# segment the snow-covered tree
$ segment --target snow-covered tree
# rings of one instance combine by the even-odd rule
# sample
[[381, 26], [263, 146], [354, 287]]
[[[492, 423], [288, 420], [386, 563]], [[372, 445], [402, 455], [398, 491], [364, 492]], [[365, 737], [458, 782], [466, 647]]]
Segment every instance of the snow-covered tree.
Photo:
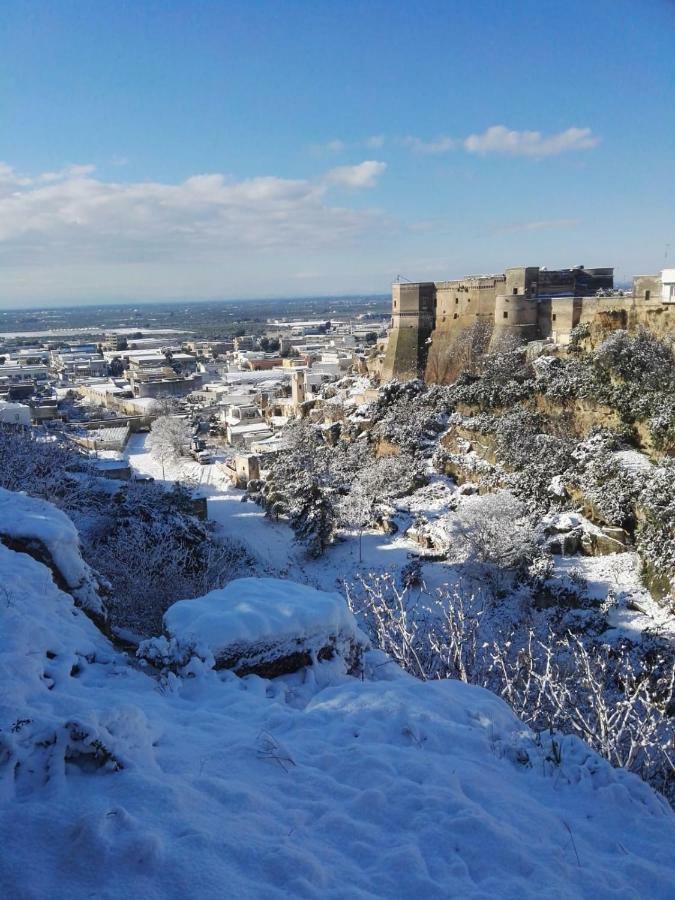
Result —
[[527, 517], [525, 507], [508, 491], [500, 491], [496, 493], [467, 498], [456, 519], [452, 537], [469, 558], [481, 562], [490, 562], [504, 568], [521, 568], [529, 564], [538, 554], [532, 526]]
[[148, 446], [153, 456], [160, 462], [162, 469], [162, 477], [165, 478], [165, 464], [174, 461], [183, 455], [190, 442], [191, 432], [189, 424], [183, 419], [166, 415], [155, 419], [151, 426], [151, 430], [147, 440]]
[[314, 476], [308, 476], [298, 499], [291, 512], [291, 524], [298, 538], [305, 546], [308, 557], [319, 557], [335, 539], [338, 518], [336, 493]]

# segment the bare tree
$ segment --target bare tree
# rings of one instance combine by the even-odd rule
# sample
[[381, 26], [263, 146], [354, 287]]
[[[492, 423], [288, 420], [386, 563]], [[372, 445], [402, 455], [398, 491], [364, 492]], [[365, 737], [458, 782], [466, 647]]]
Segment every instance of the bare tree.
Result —
[[487, 353], [492, 330], [492, 322], [484, 317], [475, 319], [471, 325], [458, 331], [452, 339], [443, 346], [439, 342], [437, 347], [430, 346], [426, 376], [428, 381], [439, 384], [449, 384], [455, 381], [462, 371], [474, 374], [480, 369], [482, 357]]
[[339, 516], [342, 525], [356, 529], [359, 535], [359, 562], [362, 562], [362, 538], [364, 529], [384, 514], [388, 501], [411, 492], [416, 485], [419, 474], [419, 467], [414, 458], [407, 454], [399, 456], [375, 459], [365, 463], [353, 479], [349, 493], [341, 499], [339, 506]]
[[151, 407], [151, 413], [156, 416], [168, 416], [175, 415], [179, 412], [181, 407], [178, 398], [170, 394], [164, 394], [156, 397]]
[[189, 425], [184, 419], [168, 416], [161, 416], [152, 423], [150, 434], [148, 438], [148, 446], [153, 456], [160, 461], [162, 468], [162, 478], [165, 479], [165, 464], [179, 458], [185, 451], [190, 441], [191, 434]]
[[482, 562], [493, 562], [501, 567], [514, 568], [530, 562], [538, 553], [532, 527], [527, 520], [525, 506], [508, 491], [498, 491], [497, 493], [468, 498], [461, 510], [461, 516], [456, 519], [456, 530], [452, 535], [470, 559]]
[[372, 522], [374, 501], [359, 481], [355, 480], [348, 495], [341, 498], [338, 504], [338, 516], [341, 525], [358, 530], [359, 540], [359, 563], [362, 563], [362, 542], [363, 530]]

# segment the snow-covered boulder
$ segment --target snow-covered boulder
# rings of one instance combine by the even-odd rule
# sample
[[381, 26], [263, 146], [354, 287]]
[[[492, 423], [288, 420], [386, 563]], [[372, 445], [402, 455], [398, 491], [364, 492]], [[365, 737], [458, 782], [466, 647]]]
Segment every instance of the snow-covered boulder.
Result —
[[319, 659], [329, 659], [336, 655], [343, 657], [351, 670], [355, 667], [367, 642], [342, 596], [285, 580], [270, 578], [244, 578], [233, 581], [224, 588], [215, 590], [199, 598], [179, 601], [171, 606], [164, 616], [165, 631], [178, 647], [192, 646], [213, 656], [216, 668], [229, 668], [241, 675], [254, 673], [268, 678], [295, 671]]
[[629, 536], [625, 529], [607, 526], [599, 527], [578, 512], [548, 513], [541, 522], [549, 551], [555, 554], [572, 555], [580, 551], [589, 556], [607, 555], [624, 552], [629, 542]]
[[0, 488], [0, 542], [11, 549], [28, 554], [49, 568], [57, 586], [72, 596], [77, 604], [100, 625], [104, 623], [107, 617], [104, 604], [99, 594], [101, 586], [95, 574], [82, 558], [78, 531], [68, 516], [48, 502], [22, 493], [13, 492]]

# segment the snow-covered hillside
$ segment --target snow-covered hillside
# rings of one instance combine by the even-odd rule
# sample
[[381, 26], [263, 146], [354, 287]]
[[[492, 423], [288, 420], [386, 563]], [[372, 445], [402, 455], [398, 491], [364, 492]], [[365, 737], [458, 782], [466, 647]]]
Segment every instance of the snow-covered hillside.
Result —
[[[363, 678], [349, 677], [337, 659], [273, 680], [213, 670], [195, 658], [182, 672], [163, 675], [116, 650], [54, 580], [46, 564], [0, 543], [0, 896], [11, 898], [360, 897], [524, 897], [665, 898], [674, 895], [675, 817], [667, 804], [635, 776], [613, 769], [576, 738], [536, 740], [501, 700], [486, 691], [454, 681], [422, 683], [401, 672], [380, 653], [368, 652]], [[42, 528], [71, 560], [78, 553], [76, 533], [62, 514], [42, 503]], [[7, 535], [25, 497], [3, 496], [3, 535]]]

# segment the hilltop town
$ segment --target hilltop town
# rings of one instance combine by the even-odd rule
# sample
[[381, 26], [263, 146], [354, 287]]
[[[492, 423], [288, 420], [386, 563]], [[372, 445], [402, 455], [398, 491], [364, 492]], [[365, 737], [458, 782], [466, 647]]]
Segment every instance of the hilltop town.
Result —
[[0, 31], [0, 877], [2, 900], [675, 900], [675, 231], [669, 194], [675, 145], [674, 2], [523, 2], [196, 0], [3, 0]]
[[173, 329], [128, 327], [105, 333], [89, 328], [86, 341], [48, 333], [36, 338], [17, 333], [0, 338], [0, 424], [41, 428], [44, 433], [59, 434], [94, 453], [98, 465], [113, 477], [127, 477], [121, 454], [131, 433], [146, 431], [156, 416], [167, 411], [187, 417], [201, 437], [194, 444], [264, 453], [273, 450], [283, 427], [318, 395], [319, 388], [353, 371], [366, 372], [368, 352], [387, 334], [385, 318], [358, 315], [353, 318], [269, 321], [261, 326], [257, 320], [248, 334], [243, 326], [219, 339], [199, 339], [192, 332]]

